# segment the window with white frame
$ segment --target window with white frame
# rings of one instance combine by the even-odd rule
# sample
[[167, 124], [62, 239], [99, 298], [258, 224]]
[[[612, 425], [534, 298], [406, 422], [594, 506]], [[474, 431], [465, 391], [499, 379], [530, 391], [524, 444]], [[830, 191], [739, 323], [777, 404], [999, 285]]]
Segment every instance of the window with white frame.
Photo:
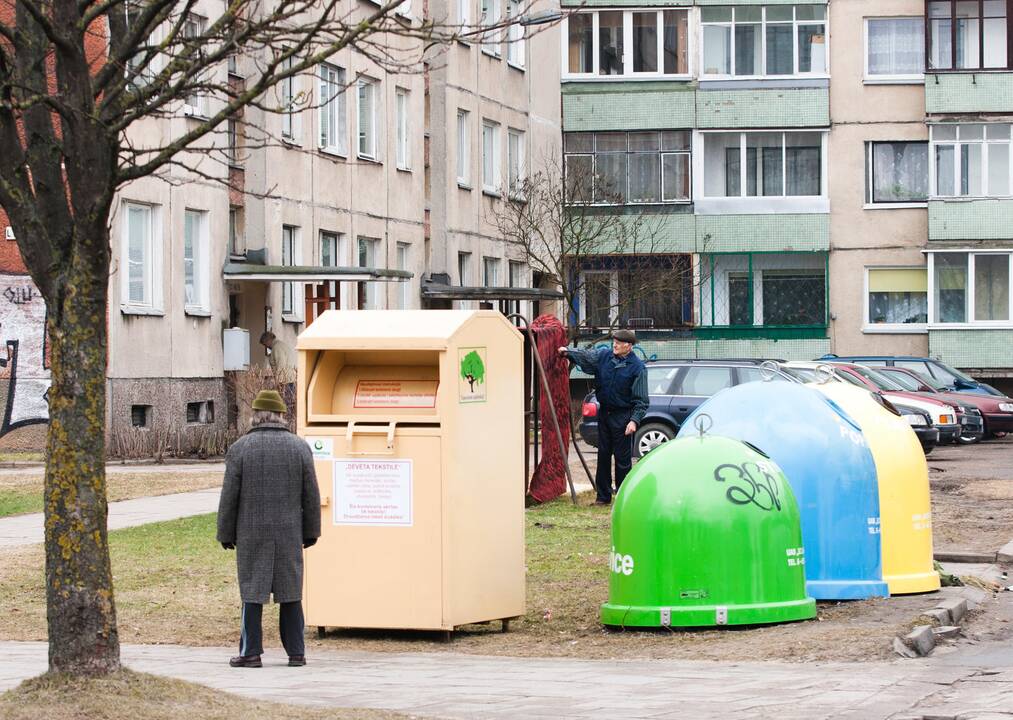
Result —
[[[396, 266], [398, 270], [408, 271], [410, 262], [410, 243], [398, 242], [396, 248]], [[408, 309], [410, 302], [410, 292], [412, 284], [410, 280], [402, 281], [397, 284], [397, 297], [398, 309]]]
[[927, 202], [929, 187], [929, 160], [928, 143], [923, 141], [893, 141], [889, 142], [866, 142], [866, 204], [875, 205], [922, 203]]
[[604, 204], [688, 202], [691, 196], [690, 174], [692, 132], [687, 130], [637, 132], [578, 132], [564, 133], [564, 162], [567, 196], [570, 202]]
[[526, 44], [525, 34], [527, 30], [518, 21], [524, 6], [520, 0], [507, 0], [507, 17], [514, 21], [507, 27], [507, 62], [518, 68], [523, 68], [525, 64]]
[[345, 69], [325, 63], [320, 65], [318, 73], [319, 103], [318, 114], [319, 136], [319, 146], [323, 151], [340, 155], [347, 155], [347, 101], [345, 91]]
[[[281, 253], [281, 266], [293, 266], [298, 264], [300, 258], [299, 233], [299, 228], [295, 226], [283, 225], [282, 230]], [[296, 282], [283, 282], [282, 287], [282, 319], [293, 320], [299, 316], [299, 305], [301, 298]]]
[[704, 195], [711, 198], [756, 197], [794, 197], [823, 195], [823, 132], [799, 131], [757, 132], [720, 132], [703, 134], [703, 147]]
[[577, 287], [580, 324], [593, 328], [609, 328], [617, 324], [642, 328], [669, 328], [684, 327], [692, 322], [693, 303], [692, 262], [689, 255], [659, 255], [589, 258], [582, 260]]
[[485, 256], [483, 259], [483, 285], [486, 287], [495, 287], [500, 285], [500, 268], [501, 260], [498, 258]]
[[469, 252], [458, 252], [458, 275], [459, 285], [463, 287], [468, 286], [471, 282], [471, 264], [472, 254]]
[[[128, 79], [128, 86], [132, 89], [138, 89], [151, 82], [158, 70], [157, 63], [157, 56], [154, 52], [154, 48], [157, 44], [159, 33], [157, 30], [142, 41], [142, 45], [134, 55], [127, 59], [125, 68]], [[139, 21], [145, 6], [138, 2], [131, 1], [124, 3], [125, 21], [125, 31], [129, 34]]]
[[571, 15], [564, 20], [563, 39], [563, 60], [564, 78], [609, 77], [689, 77], [689, 11], [684, 9], [668, 10], [645, 9], [641, 10], [611, 10], [580, 12]]
[[228, 250], [230, 255], [240, 256], [245, 253], [245, 223], [244, 210], [242, 206], [231, 206], [229, 210], [229, 241]]
[[359, 78], [357, 85], [357, 121], [358, 153], [359, 157], [376, 160], [377, 156], [377, 81], [365, 78]]
[[885, 83], [896, 82], [923, 82], [925, 61], [924, 23], [922, 17], [898, 17], [894, 18], [866, 18], [865, 23], [865, 40], [866, 46], [865, 79], [868, 83], [879, 82]]
[[930, 126], [932, 171], [932, 195], [938, 197], [1005, 197], [1011, 195], [1011, 129], [1008, 123], [991, 123], [987, 124], [943, 124]]
[[[293, 143], [298, 142], [298, 114], [296, 110], [296, 76], [289, 76], [279, 81], [279, 88], [281, 108], [281, 135], [283, 140]], [[289, 71], [295, 64], [295, 58], [289, 57], [281, 62], [279, 66], [283, 72]]]
[[1010, 308], [1010, 275], [1011, 265], [1009, 252], [936, 252], [928, 254], [933, 282], [933, 291], [930, 312], [932, 322], [942, 324], [1009, 323], [1011, 317]]
[[324, 267], [335, 267], [339, 265], [340, 237], [339, 233], [329, 231], [321, 230], [319, 234], [320, 246], [320, 265]]
[[471, 7], [473, 0], [456, 0], [457, 16], [457, 21], [461, 28], [461, 32], [466, 32], [469, 28], [472, 16]]
[[[358, 266], [364, 268], [373, 268], [377, 267], [378, 251], [380, 243], [379, 239], [361, 236], [357, 237]], [[379, 302], [379, 295], [376, 282], [359, 282], [359, 309], [380, 309]]]
[[896, 325], [900, 326], [923, 325], [928, 322], [928, 276], [926, 267], [910, 268], [867, 268], [867, 324], [878, 326]]
[[127, 270], [124, 276], [122, 299], [124, 305], [153, 309], [160, 308], [160, 240], [157, 236], [156, 207], [127, 201], [124, 206], [124, 264]]
[[525, 132], [508, 128], [507, 158], [508, 170], [508, 184], [509, 192], [512, 197], [519, 198], [523, 196], [524, 192], [525, 168]]
[[[508, 286], [512, 288], [520, 288], [527, 287], [527, 268], [524, 262], [510, 260], [508, 263]], [[518, 300], [508, 303], [508, 313], [524, 314], [526, 302]]]
[[928, 68], [934, 71], [988, 69], [1010, 69], [1010, 59], [1008, 51], [1007, 0], [928, 0], [925, 15], [928, 35]]
[[209, 276], [208, 272], [210, 263], [209, 252], [207, 212], [202, 211], [186, 209], [184, 215], [183, 258], [184, 306], [187, 312], [209, 313]]
[[483, 148], [482, 163], [482, 172], [483, 190], [492, 194], [499, 194], [501, 188], [500, 143], [500, 126], [492, 121], [484, 120], [482, 131]]
[[826, 75], [827, 69], [826, 5], [740, 5], [730, 6], [705, 6], [700, 9], [703, 34], [701, 77], [767, 77], [801, 75]]
[[[502, 17], [501, 0], [480, 0], [481, 6], [481, 11], [480, 26], [490, 26], [495, 25], [500, 22]], [[502, 34], [500, 30], [486, 32], [482, 37], [482, 52], [495, 57], [501, 57], [501, 44]]]
[[[202, 43], [201, 39], [205, 31], [207, 20], [203, 17], [190, 12], [184, 21], [181, 33], [185, 44]], [[186, 115], [204, 118], [208, 116], [208, 97], [206, 93], [194, 88], [184, 96], [184, 111]], [[187, 82], [201, 84], [201, 75], [192, 78]]]
[[231, 167], [241, 168], [242, 164], [240, 146], [240, 140], [239, 123], [238, 119], [234, 117], [230, 117], [227, 121], [226, 132], [227, 145], [226, 150], [226, 154], [228, 162]]
[[460, 186], [470, 187], [471, 182], [470, 171], [470, 150], [471, 146], [470, 131], [470, 112], [458, 108], [457, 115], [457, 181]]
[[410, 170], [409, 116], [409, 91], [402, 88], [396, 88], [395, 99], [396, 150], [396, 165], [399, 170]]

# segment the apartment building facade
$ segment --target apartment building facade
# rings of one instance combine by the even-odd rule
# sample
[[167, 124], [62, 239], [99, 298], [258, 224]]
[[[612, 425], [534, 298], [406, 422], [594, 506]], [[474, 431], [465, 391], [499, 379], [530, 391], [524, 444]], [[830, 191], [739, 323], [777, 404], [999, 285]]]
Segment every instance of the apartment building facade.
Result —
[[[161, 174], [132, 182], [120, 191], [109, 220], [114, 261], [109, 287], [108, 433], [113, 449], [183, 443], [186, 435], [228, 434], [237, 421], [231, 371], [267, 364], [268, 354], [258, 341], [265, 330], [292, 346], [314, 311], [306, 295], [327, 297], [322, 307], [393, 309], [426, 307], [422, 289], [434, 274], [454, 273], [464, 252], [474, 258], [473, 284], [522, 286], [530, 282], [526, 264], [507, 249], [487, 218], [494, 203], [509, 200], [508, 186], [522, 178], [533, 147], [559, 155], [558, 27], [532, 32], [518, 22], [491, 36], [473, 31], [477, 26], [520, 15], [520, 4], [467, 0], [441, 4], [410, 0], [397, 9], [408, 17], [469, 25], [474, 42], [440, 50], [416, 71], [394, 72], [359, 52], [345, 49], [315, 68], [280, 84], [258, 107], [250, 107]], [[43, 314], [26, 312], [33, 304], [12, 302], [0, 322], [38, 354], [41, 393], [31, 411], [34, 425], [46, 423]], [[169, 119], [149, 120], [139, 131], [146, 138], [179, 137], [196, 121], [213, 115], [221, 100], [210, 95], [183, 98]], [[257, 59], [238, 55], [216, 70], [220, 82], [241, 86]], [[9, 446], [38, 445], [39, 428], [30, 436], [6, 422], [0, 440]], [[26, 377], [7, 365], [9, 397], [27, 397]], [[192, 16], [198, 27], [221, 9], [197, 3]], [[367, 14], [377, 7], [371, 0], [349, 0], [349, 11]], [[554, 68], [548, 75], [527, 72], [532, 62]], [[395, 38], [408, 51], [420, 52], [405, 39]], [[27, 370], [27, 352], [15, 362]], [[459, 126], [460, 111], [468, 113], [468, 123]], [[483, 136], [484, 127], [496, 128], [494, 137]], [[542, 9], [524, 4], [525, 14]], [[466, 158], [454, 155], [463, 146]]]
[[[568, 19], [563, 42], [564, 151], [569, 162], [593, 152], [597, 178], [624, 188], [625, 206], [654, 217], [663, 229], [664, 251], [689, 256], [696, 272], [671, 294], [680, 301], [649, 314], [637, 309], [647, 352], [662, 357], [772, 357], [808, 359], [825, 354], [929, 354], [988, 378], [1006, 377], [1010, 367], [1010, 248], [1009, 122], [1013, 103], [1004, 83], [1011, 82], [1008, 26], [1013, 9], [1002, 1], [836, 0], [827, 3], [694, 1], [654, 3], [590, 3]], [[632, 318], [594, 316], [595, 283], [587, 283], [579, 316], [591, 336], [600, 325]], [[611, 293], [622, 293], [622, 272], [609, 279]]]

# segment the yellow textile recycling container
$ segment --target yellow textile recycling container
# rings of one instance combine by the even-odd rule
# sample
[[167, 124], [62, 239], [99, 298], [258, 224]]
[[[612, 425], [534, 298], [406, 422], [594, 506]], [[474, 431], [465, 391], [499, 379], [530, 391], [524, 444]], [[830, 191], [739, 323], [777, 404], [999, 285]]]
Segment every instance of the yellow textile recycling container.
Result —
[[811, 384], [843, 408], [862, 428], [876, 465], [880, 498], [881, 536], [883, 575], [891, 595], [933, 591], [940, 587], [940, 579], [934, 568], [932, 540], [932, 522], [927, 462], [917, 438], [906, 422], [883, 407], [868, 391], [840, 382], [832, 382]]
[[298, 338], [298, 431], [313, 450], [322, 503], [322, 536], [305, 554], [304, 601], [306, 624], [327, 627], [413, 629], [450, 631], [463, 624], [515, 618], [525, 613], [523, 339], [502, 314], [492, 311], [325, 311]]

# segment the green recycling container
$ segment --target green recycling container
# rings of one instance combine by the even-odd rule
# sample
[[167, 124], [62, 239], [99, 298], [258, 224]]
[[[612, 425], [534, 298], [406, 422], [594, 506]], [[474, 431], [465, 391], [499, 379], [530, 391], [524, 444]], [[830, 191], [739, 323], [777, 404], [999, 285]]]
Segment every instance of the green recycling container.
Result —
[[721, 436], [701, 435], [677, 438], [657, 448], [637, 463], [622, 485], [612, 510], [609, 601], [600, 608], [603, 625], [627, 627], [675, 627], [764, 624], [815, 618], [815, 600], [806, 594], [805, 561], [798, 507], [787, 478], [770, 459], [747, 444]]

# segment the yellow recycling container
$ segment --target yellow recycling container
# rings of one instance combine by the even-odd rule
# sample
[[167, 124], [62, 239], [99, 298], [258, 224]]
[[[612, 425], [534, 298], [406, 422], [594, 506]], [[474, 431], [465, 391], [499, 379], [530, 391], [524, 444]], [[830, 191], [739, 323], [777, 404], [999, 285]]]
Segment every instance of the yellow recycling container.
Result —
[[413, 629], [450, 631], [463, 624], [514, 618], [525, 613], [523, 338], [501, 313], [490, 311], [431, 310], [427, 311], [327, 311], [298, 336], [298, 431], [313, 450], [322, 503], [322, 534], [317, 544], [305, 552], [304, 600], [306, 624], [327, 627]]
[[927, 462], [917, 438], [907, 423], [884, 407], [866, 390], [837, 381], [811, 384], [844, 409], [861, 427], [875, 462], [879, 484], [883, 575], [891, 595], [933, 591], [940, 587], [940, 579], [934, 568], [932, 540], [932, 521]]

